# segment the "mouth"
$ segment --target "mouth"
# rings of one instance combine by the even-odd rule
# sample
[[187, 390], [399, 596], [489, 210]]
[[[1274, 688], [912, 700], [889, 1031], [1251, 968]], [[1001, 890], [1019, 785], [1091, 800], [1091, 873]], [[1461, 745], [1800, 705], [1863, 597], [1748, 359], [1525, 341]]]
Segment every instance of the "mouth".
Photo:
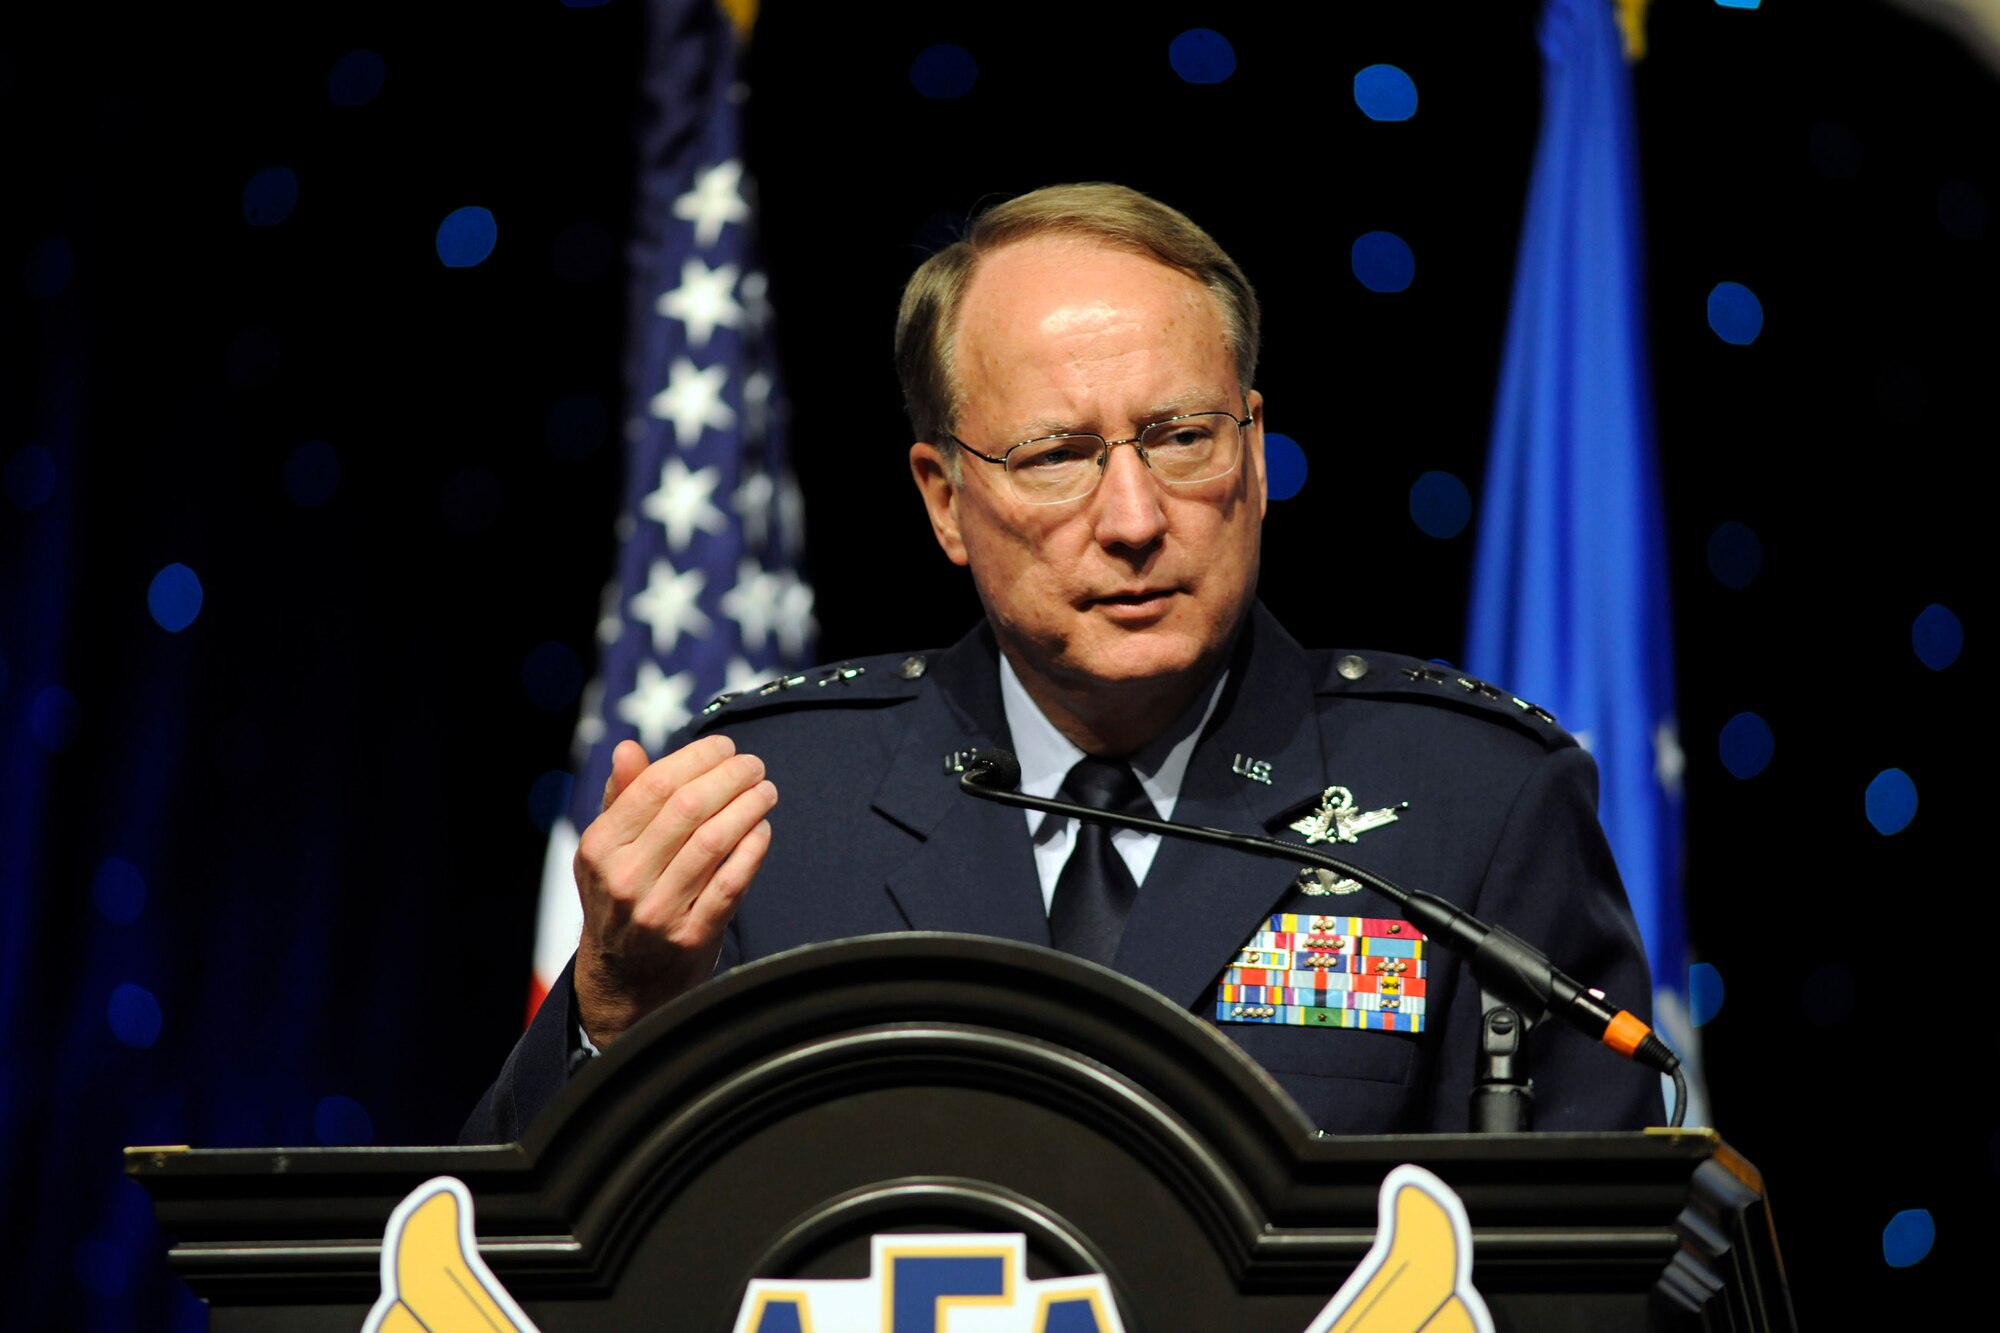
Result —
[[1118, 616], [1147, 616], [1162, 613], [1179, 590], [1172, 588], [1158, 588], [1123, 591], [1099, 595], [1091, 599], [1090, 607]]

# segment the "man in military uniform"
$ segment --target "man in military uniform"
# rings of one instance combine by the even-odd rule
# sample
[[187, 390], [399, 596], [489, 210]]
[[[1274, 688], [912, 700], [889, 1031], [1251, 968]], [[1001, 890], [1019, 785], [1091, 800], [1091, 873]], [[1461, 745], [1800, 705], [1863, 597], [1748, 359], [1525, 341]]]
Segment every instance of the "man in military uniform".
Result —
[[[1463, 1131], [1477, 1045], [1478, 991], [1456, 959], [1434, 957], [1385, 903], [1342, 882], [1191, 842], [1128, 834], [966, 798], [947, 771], [971, 752], [1000, 746], [1021, 757], [1023, 790], [1224, 828], [1338, 839], [1348, 860], [1450, 900], [1529, 939], [1571, 973], [1636, 1006], [1651, 992], [1641, 946], [1595, 815], [1595, 767], [1547, 715], [1487, 684], [1392, 654], [1304, 651], [1254, 599], [1265, 498], [1263, 397], [1254, 389], [1258, 304], [1239, 268], [1186, 216], [1121, 186], [1042, 189], [995, 207], [911, 278], [898, 322], [897, 359], [915, 435], [909, 463], [941, 550], [973, 575], [987, 618], [949, 650], [850, 661], [717, 702], [657, 761], [626, 741], [575, 863], [585, 922], [577, 955], [464, 1132], [470, 1141], [516, 1138], [583, 1057], [717, 970], [813, 941], [907, 929], [973, 932], [1063, 948], [1109, 965], [1218, 1024], [1328, 1132]], [[1532, 1042], [1538, 1129], [1628, 1129], [1661, 1119], [1656, 1075], [1615, 1061], [1573, 1032], [1546, 1026]]]

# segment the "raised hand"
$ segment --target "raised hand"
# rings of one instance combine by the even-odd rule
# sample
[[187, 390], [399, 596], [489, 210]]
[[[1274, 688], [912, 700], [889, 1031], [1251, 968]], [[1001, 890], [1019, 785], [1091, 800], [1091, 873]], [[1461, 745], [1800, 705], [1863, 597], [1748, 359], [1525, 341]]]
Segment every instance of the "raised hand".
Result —
[[643, 747], [630, 739], [617, 746], [600, 816], [583, 832], [573, 866], [585, 917], [574, 974], [580, 1018], [592, 1041], [601, 1047], [614, 1039], [641, 1016], [710, 977], [728, 924], [768, 850], [772, 830], [766, 819], [778, 797], [757, 756], [737, 753], [728, 735], [703, 737], [649, 765]]

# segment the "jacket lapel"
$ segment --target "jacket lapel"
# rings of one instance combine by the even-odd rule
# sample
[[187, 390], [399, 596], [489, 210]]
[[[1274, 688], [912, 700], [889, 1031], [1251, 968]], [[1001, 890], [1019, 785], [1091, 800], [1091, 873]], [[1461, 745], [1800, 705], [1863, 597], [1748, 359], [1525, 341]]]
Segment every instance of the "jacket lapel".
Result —
[[[1313, 704], [1315, 687], [1304, 652], [1259, 603], [1253, 607], [1221, 701], [1191, 759], [1173, 815], [1174, 821], [1266, 835], [1280, 816], [1318, 794], [1327, 783]], [[1196, 1007], [1225, 966], [1290, 889], [1299, 866], [1170, 837], [1164, 841], [1142, 887], [1113, 966], [1184, 1007]], [[1235, 771], [1237, 758], [1269, 763], [1269, 785]]]
[[931, 663], [935, 687], [920, 694], [892, 761], [871, 802], [874, 811], [916, 836], [911, 856], [890, 873], [886, 887], [913, 930], [976, 933], [1047, 946], [1050, 936], [1024, 814], [1020, 811], [964, 794], [944, 763], [946, 755], [974, 748], [1007, 747], [1009, 740], [1000, 696], [997, 647], [984, 623]]

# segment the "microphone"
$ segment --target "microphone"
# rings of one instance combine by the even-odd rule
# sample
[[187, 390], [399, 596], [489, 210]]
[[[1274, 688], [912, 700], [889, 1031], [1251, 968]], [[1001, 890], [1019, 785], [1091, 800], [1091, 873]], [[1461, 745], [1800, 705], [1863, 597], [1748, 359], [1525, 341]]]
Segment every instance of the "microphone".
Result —
[[1028, 795], [1018, 790], [1021, 768], [1012, 752], [981, 748], [960, 777], [961, 790], [980, 799], [1138, 830], [1143, 832], [1219, 845], [1267, 858], [1319, 866], [1362, 883], [1393, 902], [1424, 934], [1467, 959], [1476, 981], [1527, 1016], [1554, 1015], [1617, 1054], [1670, 1077], [1676, 1087], [1672, 1126], [1679, 1127], [1685, 1114], [1685, 1084], [1678, 1056], [1641, 1020], [1557, 968], [1538, 949], [1504, 929], [1488, 925], [1440, 896], [1411, 889], [1309, 846], [1203, 826], [1183, 824]]

